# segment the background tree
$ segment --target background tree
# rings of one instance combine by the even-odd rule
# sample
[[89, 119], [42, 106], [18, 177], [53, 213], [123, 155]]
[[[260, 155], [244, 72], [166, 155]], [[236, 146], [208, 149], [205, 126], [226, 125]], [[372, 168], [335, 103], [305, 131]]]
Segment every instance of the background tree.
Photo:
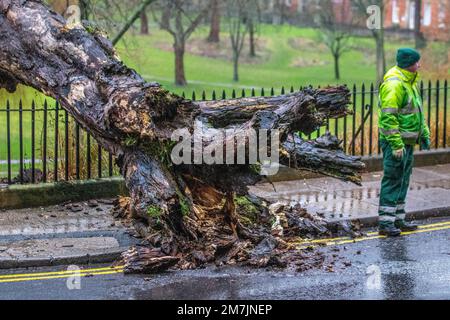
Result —
[[156, 1], [154, 0], [144, 0], [136, 7], [134, 12], [129, 19], [128, 18], [123, 26], [115, 36], [112, 41], [113, 45], [116, 45], [120, 40], [123, 36], [134, 23], [137, 20], [141, 17], [142, 12], [144, 12], [148, 5]]
[[141, 25], [140, 33], [143, 35], [148, 35], [149, 33], [149, 23], [147, 14], [145, 8], [141, 13], [140, 19]]
[[270, 7], [271, 5], [272, 11], [272, 23], [277, 25], [281, 25], [284, 24], [285, 20], [286, 9], [286, 1], [284, 0], [271, 0]]
[[89, 20], [89, 19], [92, 9], [93, 1], [91, 0], [79, 0], [79, 5], [81, 13], [81, 19], [84, 20]]
[[261, 21], [261, 5], [259, 1], [255, 0], [250, 0], [250, 6], [247, 19], [249, 34], [249, 56], [252, 57], [256, 57], [256, 34], [258, 30], [258, 27]]
[[370, 30], [371, 34], [374, 39], [376, 46], [376, 64], [377, 82], [378, 84], [382, 83], [384, 75], [386, 71], [386, 67], [385, 48], [384, 44], [385, 40], [384, 28], [385, 0], [352, 0], [352, 1], [358, 12], [360, 16], [366, 19], [370, 17], [373, 13], [368, 11], [369, 6], [377, 6], [379, 9], [379, 14], [380, 24], [378, 28], [371, 28]]
[[414, 18], [415, 28], [414, 32], [415, 36], [415, 45], [416, 49], [421, 49], [425, 47], [426, 45], [426, 41], [424, 36], [422, 32], [421, 33], [422, 15], [422, 0], [415, 0], [415, 20]]
[[[317, 24], [320, 29], [320, 37], [323, 42], [329, 49], [333, 57], [334, 63], [335, 77], [336, 81], [340, 79], [340, 68], [339, 64], [340, 58], [343, 54], [351, 49], [350, 39], [351, 37], [352, 24], [349, 20], [342, 24], [343, 21], [338, 21], [337, 16], [340, 13], [333, 8], [333, 3], [327, 0], [321, 0], [319, 3], [318, 9], [314, 16]], [[344, 11], [345, 7], [339, 7], [338, 10]]]
[[227, 0], [226, 5], [228, 28], [232, 48], [233, 72], [233, 80], [237, 82], [239, 79], [239, 60], [244, 44], [245, 39], [250, 27], [249, 19], [252, 19], [256, 5], [257, 0]]
[[168, 0], [159, 2], [162, 13], [160, 20], [160, 27], [170, 33], [173, 38], [173, 44], [175, 59], [175, 84], [179, 86], [183, 86], [187, 85], [185, 74], [184, 62], [184, 58], [186, 42], [191, 35], [199, 25], [210, 9], [209, 1], [196, 1], [196, 2], [188, 0]]
[[207, 40], [209, 42], [216, 43], [220, 42], [220, 33], [221, 9], [221, 2], [218, 0], [211, 0], [211, 6], [210, 27], [210, 31]]

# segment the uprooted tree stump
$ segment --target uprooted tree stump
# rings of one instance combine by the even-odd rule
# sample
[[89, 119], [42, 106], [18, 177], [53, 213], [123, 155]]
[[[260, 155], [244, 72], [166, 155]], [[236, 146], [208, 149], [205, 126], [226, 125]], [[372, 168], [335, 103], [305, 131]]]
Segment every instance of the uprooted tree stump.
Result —
[[[124, 206], [137, 231], [148, 240], [149, 248], [135, 247], [123, 256], [130, 272], [162, 270], [175, 265], [186, 269], [210, 262], [251, 261], [258, 265], [284, 264], [277, 256], [277, 250], [283, 250], [289, 246], [280, 239], [272, 237], [273, 214], [268, 211], [267, 204], [254, 202], [257, 213], [252, 224], [244, 223], [245, 217], [236, 202], [235, 195], [247, 195], [247, 187], [264, 179], [262, 163], [250, 163], [253, 155], [248, 152], [256, 141], [249, 138], [254, 130], [267, 132], [271, 143], [275, 136], [280, 142], [278, 150], [267, 149], [271, 154], [278, 153], [280, 164], [300, 169], [305, 169], [360, 184], [360, 173], [365, 167], [359, 158], [346, 155], [340, 146], [340, 141], [328, 133], [313, 141], [304, 141], [297, 133], [309, 134], [325, 123], [326, 119], [343, 117], [350, 113], [348, 109], [350, 93], [346, 87], [334, 87], [319, 89], [308, 88], [298, 92], [276, 97], [263, 97], [199, 102], [188, 100], [169, 92], [156, 83], [148, 83], [132, 69], [126, 67], [117, 56], [110, 42], [100, 34], [79, 24], [68, 25], [65, 19], [38, 0], [0, 0], [0, 87], [13, 92], [18, 84], [30, 86], [54, 98], [107, 150], [115, 154], [130, 193], [130, 201]], [[208, 150], [213, 159], [222, 151], [238, 154], [239, 144], [229, 140], [240, 134], [244, 136], [244, 164], [208, 164], [200, 162], [174, 164], [171, 153], [175, 145], [171, 138], [174, 132], [194, 133], [196, 128], [201, 128], [200, 143], [202, 150]], [[222, 140], [214, 139], [221, 131], [235, 134]], [[272, 253], [269, 258], [260, 258], [256, 252], [266, 252], [268, 247]], [[294, 219], [301, 218], [301, 211], [297, 207]]]

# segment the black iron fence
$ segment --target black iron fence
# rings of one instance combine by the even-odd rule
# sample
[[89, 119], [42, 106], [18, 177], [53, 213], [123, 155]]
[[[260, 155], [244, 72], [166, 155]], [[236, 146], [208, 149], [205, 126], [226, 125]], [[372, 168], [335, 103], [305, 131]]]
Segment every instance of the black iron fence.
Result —
[[25, 107], [20, 100], [18, 106], [13, 106], [7, 101], [6, 106], [0, 109], [0, 183], [12, 184], [17, 183], [32, 183], [90, 179], [116, 175], [119, 171], [114, 165], [113, 156], [101, 148], [89, 134], [80, 127], [78, 123], [56, 102], [51, 105], [46, 101], [39, 108], [33, 100], [30, 107]]
[[[0, 106], [0, 183], [8, 184], [17, 183], [32, 183], [89, 179], [118, 175], [118, 169], [114, 164], [113, 155], [107, 152], [85, 131], [76, 122], [65, 110], [60, 108], [57, 102], [51, 103], [44, 102], [40, 107], [33, 101], [30, 106], [24, 106], [21, 101], [17, 106], [11, 106], [8, 100], [4, 106]], [[313, 139], [323, 134], [328, 130], [342, 140], [342, 145], [348, 154], [367, 156], [381, 153], [378, 138], [378, 91], [373, 84], [368, 85], [363, 84], [360, 88], [355, 85], [351, 87], [353, 115], [338, 119], [329, 119], [325, 125], [304, 138]], [[432, 148], [447, 148], [450, 137], [450, 119], [447, 114], [448, 96], [448, 80], [443, 81], [420, 83], [420, 90], [423, 102], [425, 116], [431, 131]], [[184, 92], [182, 95], [193, 100], [220, 99], [254, 96], [271, 96], [293, 92], [302, 88], [291, 87], [278, 89], [246, 89], [206, 93], [205, 91], [198, 93], [194, 91], [187, 96]]]

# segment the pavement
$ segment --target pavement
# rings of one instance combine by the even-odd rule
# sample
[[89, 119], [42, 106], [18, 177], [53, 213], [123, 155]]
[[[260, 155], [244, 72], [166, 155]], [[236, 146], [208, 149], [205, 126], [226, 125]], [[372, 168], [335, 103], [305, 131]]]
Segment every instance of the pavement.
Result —
[[[362, 187], [348, 182], [344, 182], [328, 177], [290, 181], [259, 184], [250, 188], [250, 192], [272, 201], [278, 201], [286, 203], [298, 202], [311, 213], [316, 213], [324, 216], [327, 221], [352, 220], [360, 220], [363, 225], [368, 226], [376, 225], [378, 220], [378, 205], [382, 171], [363, 174]], [[450, 215], [450, 164], [445, 164], [425, 167], [414, 168], [406, 203], [407, 219], [421, 219], [429, 217], [444, 216]]]
[[[339, 238], [316, 241], [312, 243], [317, 251], [323, 255], [326, 259], [322, 267], [300, 272], [272, 269], [257, 269], [238, 267], [209, 267], [205, 269], [184, 271], [171, 271], [153, 275], [124, 275], [120, 267], [111, 268], [107, 265], [86, 265], [4, 270], [0, 270], [0, 299], [12, 300], [19, 299], [49, 299], [66, 300], [70, 299], [165, 300], [192, 300], [263, 299], [278, 300], [341, 299], [398, 299], [402, 300], [419, 299], [450, 299], [450, 250], [448, 244], [450, 237], [450, 218], [433, 218], [420, 221], [420, 229], [414, 232], [404, 233], [398, 238], [388, 238], [377, 235], [376, 230], [369, 230], [366, 236], [357, 239]], [[176, 302], [165, 311], [167, 315], [177, 312], [177, 303], [183, 307], [187, 301]]]
[[110, 213], [112, 206], [112, 200], [92, 200], [88, 202], [70, 203], [55, 206], [27, 209], [0, 211], [0, 269], [27, 267], [49, 266], [54, 265], [111, 262], [119, 258], [120, 254], [139, 240], [130, 235], [131, 231], [114, 219]]

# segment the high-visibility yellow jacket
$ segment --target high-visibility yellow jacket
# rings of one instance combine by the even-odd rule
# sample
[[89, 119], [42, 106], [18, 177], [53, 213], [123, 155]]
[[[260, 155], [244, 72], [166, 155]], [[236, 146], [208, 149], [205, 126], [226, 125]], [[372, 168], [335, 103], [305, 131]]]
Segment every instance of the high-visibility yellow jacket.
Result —
[[420, 143], [420, 139], [429, 139], [430, 135], [430, 130], [426, 124], [422, 108], [422, 101], [417, 83], [418, 83], [418, 74], [410, 72], [395, 66], [388, 71], [384, 77], [384, 81], [380, 88], [379, 101], [380, 101], [378, 114], [379, 118], [378, 122], [380, 135], [380, 139], [387, 140], [393, 150], [398, 150], [403, 148], [405, 144], [410, 145], [414, 145]]

